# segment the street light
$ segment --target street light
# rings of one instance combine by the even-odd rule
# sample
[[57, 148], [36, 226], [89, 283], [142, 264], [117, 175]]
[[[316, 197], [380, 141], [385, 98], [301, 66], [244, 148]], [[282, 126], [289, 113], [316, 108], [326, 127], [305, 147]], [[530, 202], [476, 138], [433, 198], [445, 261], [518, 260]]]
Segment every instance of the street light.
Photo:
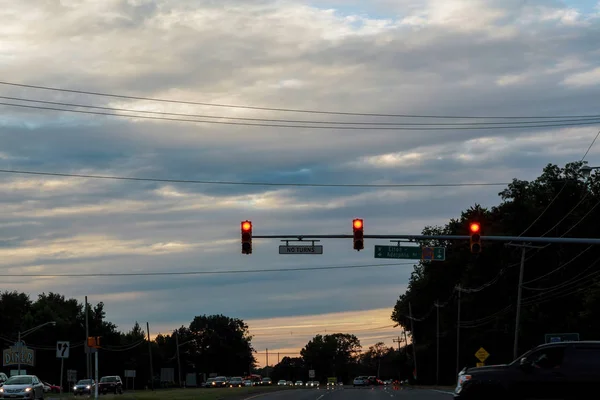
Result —
[[18, 371], [17, 375], [20, 375], [21, 369], [21, 363], [22, 343], [22, 338], [36, 331], [41, 328], [46, 326], [49, 325], [55, 326], [57, 322], [53, 321], [50, 321], [27, 330], [22, 332], [19, 329], [18, 334]]

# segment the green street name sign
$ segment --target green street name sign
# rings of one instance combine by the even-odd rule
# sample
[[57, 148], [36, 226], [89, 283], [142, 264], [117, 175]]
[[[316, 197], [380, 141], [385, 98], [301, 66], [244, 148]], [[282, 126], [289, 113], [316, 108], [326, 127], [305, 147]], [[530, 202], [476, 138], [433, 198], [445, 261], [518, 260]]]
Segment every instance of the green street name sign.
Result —
[[391, 246], [375, 245], [375, 258], [396, 259], [407, 259], [422, 260], [441, 261], [445, 261], [445, 247], [427, 247], [405, 246]]

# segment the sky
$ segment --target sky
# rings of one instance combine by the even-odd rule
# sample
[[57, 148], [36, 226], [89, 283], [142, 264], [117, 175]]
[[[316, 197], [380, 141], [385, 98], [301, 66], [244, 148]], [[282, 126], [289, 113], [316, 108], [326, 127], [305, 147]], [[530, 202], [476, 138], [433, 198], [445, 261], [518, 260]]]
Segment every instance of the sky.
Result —
[[[473, 130], [374, 129], [373, 123], [446, 123], [458, 120], [338, 115], [190, 104], [180, 102], [359, 113], [459, 116], [526, 116], [596, 115], [600, 89], [600, 5], [594, 0], [387, 0], [359, 1], [227, 0], [194, 2], [171, 0], [44, 1], [35, 3], [0, 0], [0, 103], [0, 124], [0, 169], [57, 173], [204, 181], [360, 184], [509, 182], [514, 178], [535, 179], [547, 163], [562, 164], [580, 159], [599, 128], [595, 125]], [[36, 294], [52, 291], [92, 303], [105, 302], [107, 318], [126, 332], [137, 322], [149, 322], [151, 334], [164, 333], [191, 322], [195, 315], [222, 313], [248, 322], [261, 365], [266, 352], [295, 354], [315, 333], [356, 333], [365, 348], [380, 340], [391, 346], [401, 331], [390, 319], [393, 306], [406, 287], [412, 268], [411, 262], [369, 268], [287, 271], [291, 268], [393, 264], [393, 260], [374, 259], [373, 245], [389, 243], [367, 239], [364, 252], [354, 251], [350, 240], [322, 240], [323, 255], [278, 255], [279, 240], [254, 240], [253, 255], [241, 255], [240, 221], [252, 220], [255, 235], [300, 234], [350, 234], [352, 218], [364, 218], [366, 234], [419, 234], [426, 225], [443, 225], [471, 205], [496, 206], [502, 187], [311, 187], [174, 183], [12, 174], [0, 172], [0, 269], [4, 275], [35, 274], [48, 275], [252, 271], [268, 269], [273, 271], [150, 276], [42, 277], [3, 276], [1, 288]], [[298, 123], [274, 123], [288, 127], [233, 125], [199, 122], [192, 115], [204, 115], [204, 121], [255, 123], [241, 118], [363, 123], [363, 129], [310, 129]], [[110, 97], [6, 85], [13, 83], [137, 97]], [[134, 114], [118, 111], [36, 103], [30, 100], [144, 111]], [[117, 114], [121, 117], [21, 107], [14, 104]], [[600, 148], [596, 145], [585, 158], [600, 165]], [[187, 114], [157, 120], [152, 112]], [[148, 98], [177, 100], [181, 103], [152, 101]]]

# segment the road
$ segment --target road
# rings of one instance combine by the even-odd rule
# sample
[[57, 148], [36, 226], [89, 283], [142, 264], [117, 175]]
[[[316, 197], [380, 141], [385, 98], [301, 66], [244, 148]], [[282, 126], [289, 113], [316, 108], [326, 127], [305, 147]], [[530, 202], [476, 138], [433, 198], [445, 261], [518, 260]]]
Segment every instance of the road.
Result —
[[278, 392], [250, 397], [250, 399], [263, 400], [391, 400], [452, 400], [452, 394], [430, 390], [408, 389], [394, 390], [390, 388], [377, 387], [373, 388], [360, 388], [346, 387], [329, 390], [327, 389], [300, 389], [289, 391]]

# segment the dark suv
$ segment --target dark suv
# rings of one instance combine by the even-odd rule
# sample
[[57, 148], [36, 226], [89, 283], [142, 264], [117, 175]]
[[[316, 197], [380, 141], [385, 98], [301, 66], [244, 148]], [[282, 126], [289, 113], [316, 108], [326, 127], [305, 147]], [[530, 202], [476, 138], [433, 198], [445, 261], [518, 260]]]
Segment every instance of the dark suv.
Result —
[[120, 376], [105, 376], [100, 379], [98, 387], [98, 392], [102, 394], [112, 393], [117, 394], [123, 394], [123, 387], [122, 382]]
[[582, 399], [589, 394], [597, 391], [597, 386], [600, 381], [600, 341], [580, 341], [570, 342], [551, 343], [538, 346], [509, 364], [488, 366], [463, 369], [459, 375], [454, 400], [521, 399]]

